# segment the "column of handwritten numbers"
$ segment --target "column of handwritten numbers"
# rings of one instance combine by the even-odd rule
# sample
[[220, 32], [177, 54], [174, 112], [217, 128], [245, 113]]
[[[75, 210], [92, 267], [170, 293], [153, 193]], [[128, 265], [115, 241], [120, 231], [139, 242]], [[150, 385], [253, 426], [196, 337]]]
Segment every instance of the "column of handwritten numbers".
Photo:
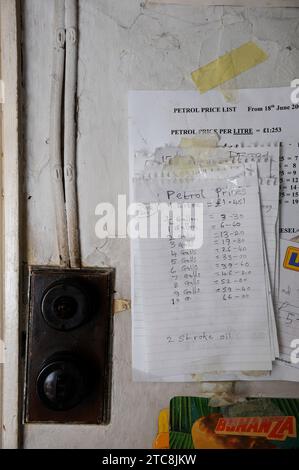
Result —
[[169, 216], [168, 236], [170, 251], [170, 260], [169, 273], [172, 284], [173, 292], [172, 291], [171, 305], [176, 305], [180, 304], [181, 296], [179, 284], [178, 267], [178, 249], [177, 244], [178, 240], [174, 238], [173, 233], [173, 224], [174, 226], [173, 216]]
[[186, 250], [182, 245], [181, 254], [181, 264], [180, 269], [182, 274], [183, 284], [183, 297], [185, 302], [190, 302], [196, 295], [200, 293], [200, 274], [198, 271], [198, 257], [197, 250], [188, 249]]
[[[190, 302], [194, 297], [196, 295], [200, 293], [200, 276], [199, 267], [198, 250], [190, 249], [186, 248], [185, 243], [185, 223], [190, 224], [190, 221], [182, 220], [182, 222], [174, 222], [173, 217], [169, 217], [169, 235], [168, 235], [170, 250], [170, 272], [169, 272], [172, 283], [173, 293], [171, 300], [171, 305], [178, 305], [181, 301], [186, 302]], [[174, 238], [173, 233], [178, 233], [178, 227], [181, 231], [181, 238]], [[192, 223], [195, 224], [195, 220], [191, 221], [190, 229], [194, 231], [195, 227]], [[178, 223], [182, 224], [180, 227], [173, 225]]]
[[194, 216], [185, 214], [182, 220], [181, 233], [182, 231], [182, 240], [180, 243], [180, 265], [181, 277], [183, 281], [183, 297], [185, 302], [190, 302], [196, 295], [200, 294], [200, 283], [199, 260], [199, 250], [186, 248], [184, 241], [186, 239], [186, 235], [189, 229], [193, 234], [196, 229], [196, 221]]
[[245, 232], [242, 226], [243, 214], [238, 212], [230, 213], [229, 212], [210, 216], [212, 223], [213, 243], [215, 251], [215, 276], [214, 283], [217, 293], [225, 303], [233, 300], [249, 298], [251, 288], [248, 284], [250, 273], [251, 275], [250, 265], [247, 254], [247, 250]]
[[288, 146], [286, 146], [284, 150], [280, 156], [280, 204], [282, 203], [295, 206], [299, 205], [299, 176], [298, 172], [299, 158], [299, 150], [297, 147], [295, 154], [292, 155], [289, 151], [294, 152], [293, 148], [288, 151]]

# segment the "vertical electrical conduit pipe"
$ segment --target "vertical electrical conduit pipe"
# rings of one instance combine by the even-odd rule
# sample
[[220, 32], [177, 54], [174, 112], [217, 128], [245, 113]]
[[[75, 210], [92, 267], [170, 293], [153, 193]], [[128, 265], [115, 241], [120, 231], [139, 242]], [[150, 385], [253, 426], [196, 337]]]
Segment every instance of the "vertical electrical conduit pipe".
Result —
[[67, 224], [69, 250], [71, 267], [79, 268], [81, 266], [80, 255], [80, 240], [79, 227], [78, 204], [76, 168], [76, 142], [77, 138], [76, 113], [77, 77], [78, 49], [78, 0], [65, 0], [65, 17], [66, 39], [65, 66], [65, 75], [64, 136], [64, 167], [65, 197]]
[[50, 138], [49, 147], [54, 198], [56, 217], [56, 224], [60, 264], [64, 267], [69, 267], [69, 254], [67, 230], [67, 223], [64, 198], [63, 175], [61, 153], [61, 145], [62, 103], [65, 55], [65, 6], [64, 1], [59, 0], [55, 0], [55, 15], [54, 19], [55, 31], [55, 41], [53, 55], [50, 113]]

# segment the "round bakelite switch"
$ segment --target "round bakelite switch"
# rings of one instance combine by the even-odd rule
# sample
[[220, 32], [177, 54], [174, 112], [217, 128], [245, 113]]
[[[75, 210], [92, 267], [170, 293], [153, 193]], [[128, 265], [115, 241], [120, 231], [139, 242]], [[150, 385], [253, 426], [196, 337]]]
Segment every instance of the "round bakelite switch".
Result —
[[80, 285], [80, 287], [71, 282], [65, 281], [64, 282], [52, 284], [46, 291], [42, 299], [41, 305], [41, 309], [44, 319], [52, 328], [65, 331], [77, 328], [87, 321], [90, 315], [90, 309], [88, 303], [88, 296], [84, 291]]
[[51, 409], [65, 411], [75, 407], [86, 397], [90, 390], [90, 381], [84, 366], [75, 359], [67, 355], [60, 355], [48, 360], [40, 372], [37, 381], [37, 388], [38, 394], [44, 405]]

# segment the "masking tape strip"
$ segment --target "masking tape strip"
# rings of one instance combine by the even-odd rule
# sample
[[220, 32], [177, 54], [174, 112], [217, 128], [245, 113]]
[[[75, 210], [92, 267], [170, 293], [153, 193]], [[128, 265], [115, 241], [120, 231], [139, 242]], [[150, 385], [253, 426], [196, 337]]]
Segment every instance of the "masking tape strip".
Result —
[[131, 301], [126, 299], [114, 299], [114, 314], [117, 314], [131, 309]]
[[[186, 153], [183, 155], [177, 155], [163, 165], [163, 170], [169, 175], [180, 177], [194, 175], [194, 171], [198, 166], [207, 162], [217, 154], [219, 137], [215, 134], [214, 136], [189, 138], [182, 138], [179, 143], [179, 147]], [[223, 149], [220, 150], [223, 154]]]
[[216, 148], [219, 140], [219, 137], [215, 135], [216, 136], [202, 137], [185, 138], [187, 137], [182, 137], [179, 143], [179, 147], [184, 149], [201, 148]]
[[220, 85], [259, 64], [265, 61], [269, 56], [253, 42], [248, 42], [202, 67], [195, 71], [191, 74], [193, 81], [200, 92], [203, 93]]

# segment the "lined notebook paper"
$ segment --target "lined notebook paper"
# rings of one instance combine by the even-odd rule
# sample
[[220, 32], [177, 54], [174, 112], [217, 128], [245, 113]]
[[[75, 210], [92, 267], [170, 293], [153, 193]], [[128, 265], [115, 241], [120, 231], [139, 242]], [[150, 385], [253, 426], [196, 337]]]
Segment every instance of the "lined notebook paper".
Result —
[[186, 249], [182, 239], [140, 239], [132, 241], [132, 255], [134, 292], [133, 309], [133, 367], [135, 380], [157, 380], [166, 376], [190, 373], [201, 373], [213, 371], [258, 371], [271, 370], [273, 356], [270, 343], [268, 303], [264, 267], [262, 226], [257, 171], [251, 168], [249, 177], [243, 165], [232, 165], [225, 168], [225, 180], [221, 171], [217, 175], [195, 176], [184, 178], [135, 178], [133, 186], [134, 200], [142, 203], [159, 202], [179, 202], [183, 194], [186, 199], [192, 197], [203, 202], [203, 247], [195, 250]]

